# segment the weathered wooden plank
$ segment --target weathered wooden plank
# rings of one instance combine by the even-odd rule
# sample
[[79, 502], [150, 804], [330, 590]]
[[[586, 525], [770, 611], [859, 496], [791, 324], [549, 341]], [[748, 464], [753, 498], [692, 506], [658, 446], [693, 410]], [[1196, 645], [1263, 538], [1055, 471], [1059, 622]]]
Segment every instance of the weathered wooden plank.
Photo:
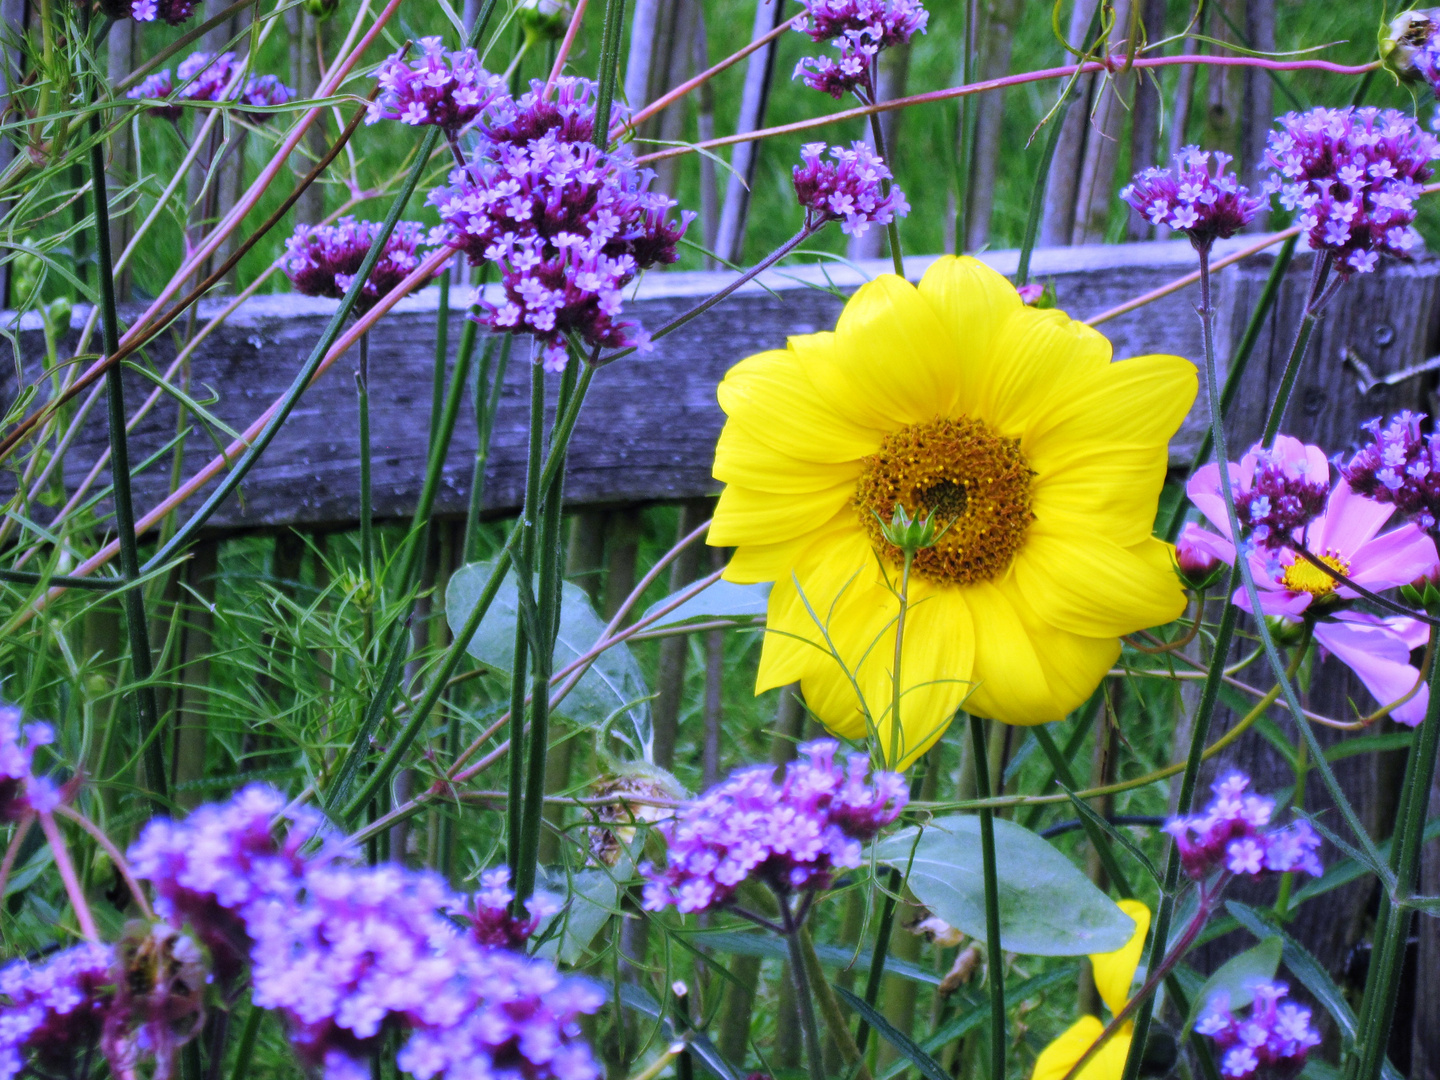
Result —
[[[755, 352], [783, 346], [787, 335], [832, 328], [846, 294], [867, 276], [888, 271], [889, 262], [812, 267], [774, 272], [658, 344], [654, 352], [619, 361], [598, 374], [575, 434], [566, 494], [574, 506], [691, 499], [714, 493], [710, 459], [723, 419], [715, 400], [715, 386], [731, 364]], [[312, 387], [243, 487], [243, 500], [233, 500], [211, 520], [216, 527], [343, 526], [356, 521], [358, 453], [351, 357], [346, 357]], [[437, 291], [430, 289], [404, 301], [370, 333], [375, 505], [380, 517], [403, 517], [411, 511], [423, 476]], [[277, 294], [246, 301], [193, 357], [189, 386], [226, 423], [240, 430], [285, 389], [335, 306], [329, 301]], [[1317, 369], [1332, 370], [1346, 344], [1356, 348], [1383, 372], [1412, 363], [1425, 354], [1415, 315], [1433, 308], [1436, 266], [1427, 262], [1358, 280], [1342, 293], [1317, 341]], [[1037, 251], [1032, 265], [1037, 281], [1053, 280], [1063, 307], [1079, 318], [1095, 314], [1191, 269], [1195, 258], [1186, 243], [1163, 242]], [[1165, 351], [1198, 359], [1199, 337], [1192, 288], [1104, 324], [1119, 356]], [[501, 514], [518, 507], [523, 487], [528, 372], [519, 355], [503, 391], [487, 482], [489, 508]], [[729, 279], [725, 272], [652, 274], [640, 283], [627, 310], [657, 328]], [[436, 506], [442, 516], [465, 512], [476, 429], [468, 415], [460, 421]], [[1260, 261], [1218, 277], [1223, 343], [1235, 339], [1267, 269]], [[167, 399], [136, 426], [132, 459], [138, 462], [174, 436], [176, 406]], [[97, 410], [67, 456], [65, 478], [72, 489], [105, 446], [102, 410]], [[152, 507], [167, 491], [168, 468], [161, 465], [136, 479], [137, 505]], [[1174, 444], [1175, 461], [1188, 460], [1204, 422], [1201, 402]], [[211, 438], [197, 429], [185, 445], [189, 472], [215, 452]], [[1380, 310], [1395, 337], [1384, 347], [1357, 329]], [[25, 358], [41, 356], [40, 331], [24, 323], [18, 336]], [[1269, 388], [1259, 381], [1242, 396], [1242, 428]], [[155, 342], [148, 359], [162, 370], [175, 353], [172, 340]], [[1014, 271], [1015, 252], [992, 252], [984, 258], [1002, 272]], [[136, 374], [126, 400], [137, 403], [152, 387]], [[1307, 384], [1300, 399], [1328, 415], [1330, 397], [1316, 398]], [[1335, 435], [1351, 438], [1353, 416], [1336, 412]], [[0, 470], [0, 499], [14, 492], [14, 473]], [[0, 376], [0, 398], [14, 395], [12, 367]], [[931, 258], [907, 259], [907, 274], [918, 279]], [[1303, 271], [1297, 271], [1284, 303], [1294, 304]], [[202, 321], [220, 308], [218, 299], [201, 305]], [[458, 340], [460, 317], [455, 315], [450, 340]]]

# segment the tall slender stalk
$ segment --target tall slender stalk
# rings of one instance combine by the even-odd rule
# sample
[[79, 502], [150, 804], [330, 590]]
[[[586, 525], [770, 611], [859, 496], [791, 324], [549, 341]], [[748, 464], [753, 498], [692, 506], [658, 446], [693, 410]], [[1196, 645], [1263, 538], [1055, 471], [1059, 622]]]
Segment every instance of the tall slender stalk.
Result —
[[[1306, 302], [1276, 396], [1262, 435], [1262, 444], [1268, 448], [1273, 442], [1283, 421], [1285, 408], [1290, 399], [1320, 311], [1328, 297], [1325, 288], [1333, 257], [1331, 252], [1314, 252], [1310, 287]], [[1223, 462], [1227, 459], [1219, 452], [1220, 443], [1216, 441], [1217, 459]], [[1206, 278], [1202, 276], [1202, 292], [1208, 289]]]
[[[886, 226], [894, 273], [903, 279], [905, 275], [902, 252], [899, 235], [898, 222], [892, 214], [892, 219]], [[877, 154], [893, 172], [893, 165], [890, 160], [884, 137], [880, 116], [876, 113], [870, 115], [870, 126]], [[888, 198], [892, 184], [891, 179], [881, 179], [882, 194]]]
[[368, 354], [369, 337], [368, 332], [359, 337], [359, 367], [355, 374], [357, 397], [359, 445], [359, 507], [360, 547], [362, 570], [366, 583], [373, 588], [376, 572], [372, 485], [372, 454], [368, 384]]
[[[991, 1006], [990, 1042], [991, 1048], [991, 1080], [1005, 1080], [1006, 1040], [1003, 952], [1001, 938], [993, 811], [987, 807], [979, 810], [986, 915], [987, 981]], [[976, 784], [977, 798], [988, 799], [991, 795], [987, 739], [983, 720], [972, 715], [969, 719]]]
[[[138, 739], [144, 746], [145, 782], [158, 809], [163, 806], [169, 792], [162, 742], [156, 735], [160, 720], [153, 680], [154, 673], [143, 589], [133, 585], [141, 577], [136, 538], [122, 370], [117, 363], [105, 372], [113, 500], [122, 578], [133, 586], [122, 593], [135, 685], [130, 696]], [[94, 205], [97, 267], [102, 311], [103, 342], [108, 355], [119, 349], [119, 333], [113, 271], [103, 143], [99, 138], [99, 116], [92, 118], [92, 134], [97, 136], [89, 154]]]
[[784, 927], [784, 935], [789, 957], [789, 967], [794, 983], [805, 1051], [807, 1071], [811, 1080], [826, 1080], [815, 1008], [815, 999], [810, 985], [805, 953], [800, 940], [799, 929], [786, 898], [782, 894], [778, 899]]

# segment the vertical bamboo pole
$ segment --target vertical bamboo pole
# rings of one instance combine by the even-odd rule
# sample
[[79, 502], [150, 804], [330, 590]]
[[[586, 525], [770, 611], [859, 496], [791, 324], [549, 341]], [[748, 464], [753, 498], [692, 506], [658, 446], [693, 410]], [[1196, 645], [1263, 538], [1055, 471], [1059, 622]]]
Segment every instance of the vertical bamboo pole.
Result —
[[[964, 250], [979, 250], [989, 242], [995, 187], [1003, 142], [1005, 95], [1001, 92], [985, 94], [980, 98], [977, 106], [970, 182], [968, 187], [967, 228]], [[979, 59], [979, 79], [999, 79], [1008, 73], [1012, 55], [1014, 32], [1023, 11], [1023, 0], [992, 0], [988, 6]]]
[[[655, 683], [656, 696], [651, 709], [654, 732], [654, 758], [656, 764], [668, 770], [673, 770], [680, 712], [683, 701], [687, 663], [689, 654], [689, 635], [676, 635], [660, 640]], [[699, 577], [700, 558], [703, 545], [697, 542], [690, 545], [678, 554], [671, 565], [669, 588], [671, 593], [677, 592]], [[710, 512], [709, 500], [692, 500], [681, 506], [676, 539], [682, 538], [695, 530]]]
[[[1040, 230], [1040, 245], [1045, 246], [1065, 246], [1071, 243], [1076, 214], [1076, 198], [1090, 130], [1091, 99], [1096, 83], [1095, 76], [1086, 76], [1075, 83], [1076, 103], [1065, 113], [1050, 172]], [[1075, 0], [1067, 30], [1067, 39], [1072, 47], [1082, 49], [1091, 44], [1086, 40], [1100, 0]]]

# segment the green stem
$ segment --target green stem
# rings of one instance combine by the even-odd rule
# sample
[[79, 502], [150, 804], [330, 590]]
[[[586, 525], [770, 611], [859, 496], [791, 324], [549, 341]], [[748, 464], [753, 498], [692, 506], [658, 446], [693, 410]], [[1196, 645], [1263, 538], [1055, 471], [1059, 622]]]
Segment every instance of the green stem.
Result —
[[374, 588], [376, 572], [372, 488], [372, 466], [369, 401], [368, 396], [368, 332], [361, 335], [359, 342], [359, 368], [355, 375], [359, 424], [359, 499], [360, 549], [362, 572], [368, 587]]
[[598, 69], [598, 81], [592, 142], [603, 151], [608, 147], [612, 106], [618, 81], [618, 77], [624, 19], [625, 0], [606, 0]]
[[[1310, 288], [1306, 303], [1276, 396], [1266, 422], [1262, 436], [1262, 444], [1268, 449], [1278, 433], [1301, 367], [1318, 317], [1323, 290], [1333, 257], [1329, 252], [1315, 253]], [[1208, 252], [1201, 256], [1205, 261], [1205, 272], [1208, 273]], [[1222, 453], [1217, 453], [1217, 460], [1227, 460]], [[1221, 444], [1216, 441], [1217, 450]]]
[[450, 312], [450, 294], [452, 271], [447, 266], [438, 279], [439, 296], [437, 310], [435, 349], [432, 379], [432, 397], [429, 430], [430, 445], [434, 446], [441, 415], [446, 386], [446, 375], [448, 364], [448, 327]]
[[[169, 792], [161, 739], [155, 737], [160, 723], [143, 589], [130, 586], [122, 595], [135, 684], [130, 701], [139, 739], [145, 746], [145, 780], [157, 808], [162, 807]], [[120, 553], [120, 577], [133, 585], [141, 575], [135, 532], [135, 517], [130, 483], [131, 475], [121, 366], [116, 364], [106, 371], [107, 410], [113, 500]], [[99, 137], [99, 116], [92, 117], [91, 175], [95, 214], [97, 270], [102, 312], [103, 339], [106, 353], [113, 356], [119, 348], [119, 329], [114, 284], [103, 143]]]
[[897, 618], [892, 673], [892, 697], [890, 715], [891, 729], [890, 733], [888, 763], [892, 768], [898, 768], [900, 757], [902, 679], [901, 681], [903, 643], [908, 603], [908, 586], [914, 553], [907, 550], [904, 554], [901, 584], [899, 595], [899, 613]]
[[[464, 557], [467, 562], [480, 559], [480, 519], [484, 504], [486, 472], [493, 429], [513, 343], [512, 334], [487, 340], [472, 390], [477, 430], [477, 439], [471, 489], [464, 536]], [[466, 331], [470, 332], [474, 324], [467, 323]], [[498, 360], [496, 345], [498, 340]]]
[[[903, 280], [905, 276], [903, 257], [898, 228], [898, 222], [892, 214], [892, 219], [886, 226], [894, 273]], [[871, 131], [877, 154], [893, 173], [893, 166], [889, 159], [884, 137], [880, 114], [873, 112], [870, 116]], [[892, 185], [892, 180], [882, 179], [882, 195], [888, 198]]]
[[[983, 807], [979, 812], [986, 913], [987, 977], [991, 1008], [991, 1080], [1005, 1080], [1006, 1037], [1003, 954], [1001, 938], [993, 811]], [[983, 720], [973, 715], [969, 717], [977, 797], [984, 799], [991, 796], [987, 739]]]
[[811, 991], [804, 952], [799, 939], [798, 930], [786, 899], [781, 895], [780, 906], [786, 929], [785, 938], [789, 955], [789, 965], [794, 984], [804, 1043], [807, 1069], [810, 1080], [826, 1080], [813, 996]]
[[[1134, 898], [1136, 894], [1111, 846], [1109, 838], [1098, 824], [1081, 815], [1081, 823], [1111, 882], [1123, 898]], [[1068, 762], [1045, 725], [1041, 724], [1031, 729], [1033, 736], [1051, 764], [1057, 779], [1068, 789], [1074, 792], [1078, 787]]]
[[[1050, 121], [1051, 129], [1047, 134], [1039, 167], [1032, 190], [1026, 225], [1019, 253], [1015, 282], [1017, 288], [1028, 283], [1031, 258], [1043, 209], [1049, 176], [1066, 114], [1076, 96], [1067, 90], [1065, 98]], [[957, 238], [956, 251], [963, 251], [963, 241]]]
[[[968, 240], [969, 216], [969, 202], [974, 172], [973, 136], [975, 124], [975, 112], [970, 95], [960, 101], [959, 130], [957, 134], [960, 145], [960, 159], [957, 169], [955, 248], [957, 254], [963, 254]], [[962, 0], [965, 12], [965, 25], [961, 42], [961, 84], [968, 85], [974, 81], [978, 29], [976, 25], [979, 5], [977, 0]]]
[[243, 1028], [230, 1075], [230, 1080], [246, 1080], [249, 1074], [251, 1062], [261, 1022], [265, 1014], [264, 1010], [252, 1004]]

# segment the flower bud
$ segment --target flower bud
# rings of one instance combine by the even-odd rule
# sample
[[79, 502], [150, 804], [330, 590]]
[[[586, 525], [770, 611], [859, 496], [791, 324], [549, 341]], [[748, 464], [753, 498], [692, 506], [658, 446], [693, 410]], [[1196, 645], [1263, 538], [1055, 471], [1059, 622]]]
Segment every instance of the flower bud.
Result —
[[304, 11], [319, 20], [327, 19], [338, 9], [339, 0], [303, 0]]
[[1046, 287], [1038, 283], [1030, 283], [1025, 285], [1017, 286], [1017, 292], [1026, 306], [1037, 306], [1045, 295]]
[[571, 4], [563, 0], [521, 0], [517, 16], [529, 44], [534, 45], [547, 40], [558, 40], [563, 37], [572, 14]]
[[1403, 10], [1379, 34], [1379, 56], [1385, 67], [1402, 81], [1417, 81], [1425, 78], [1425, 74], [1415, 63], [1417, 55], [1440, 28], [1440, 8]]
[[1222, 568], [1222, 562], [1214, 549], [1213, 535], [1192, 522], [1187, 524], [1178, 537], [1175, 546], [1176, 565], [1187, 587], [1198, 590], [1211, 585]]
[[912, 518], [901, 505], [897, 502], [891, 521], [887, 523], [880, 519], [883, 538], [910, 558], [917, 552], [932, 546], [945, 529], [936, 527], [933, 510], [921, 518]]

